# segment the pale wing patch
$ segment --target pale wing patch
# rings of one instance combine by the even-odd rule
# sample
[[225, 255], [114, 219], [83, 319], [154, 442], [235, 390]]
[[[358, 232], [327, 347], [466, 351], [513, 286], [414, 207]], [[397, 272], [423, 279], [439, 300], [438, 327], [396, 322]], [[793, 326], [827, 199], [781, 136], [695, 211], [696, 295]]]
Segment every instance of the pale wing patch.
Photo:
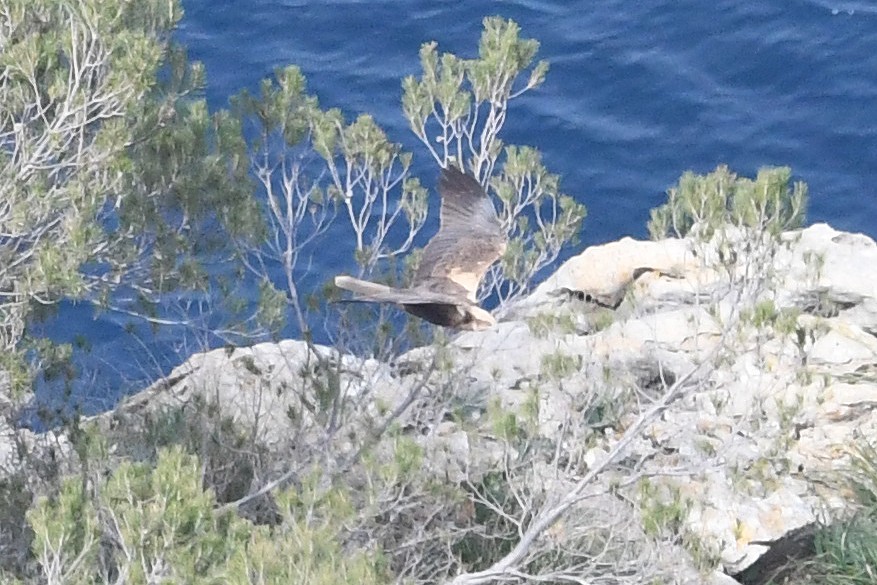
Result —
[[473, 303], [477, 302], [476, 296], [481, 274], [456, 267], [454, 267], [447, 273], [446, 278], [459, 285], [468, 291], [466, 298]]

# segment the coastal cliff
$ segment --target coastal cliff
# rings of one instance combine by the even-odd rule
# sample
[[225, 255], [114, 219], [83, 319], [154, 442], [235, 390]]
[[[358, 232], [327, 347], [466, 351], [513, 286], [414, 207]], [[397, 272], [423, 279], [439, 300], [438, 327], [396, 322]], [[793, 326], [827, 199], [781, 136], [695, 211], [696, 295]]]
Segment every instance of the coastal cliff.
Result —
[[[211, 442], [205, 474], [220, 503], [259, 523], [272, 516], [272, 490], [299, 486], [309, 472], [359, 491], [370, 485], [368, 465], [410, 458], [389, 481], [410, 490], [463, 489], [442, 506], [440, 500], [399, 499], [408, 510], [385, 508], [382, 522], [412, 523], [381, 543], [390, 555], [407, 540], [476, 527], [490, 510], [513, 527], [508, 543], [479, 573], [461, 573], [451, 583], [476, 583], [559, 555], [566, 571], [595, 571], [605, 561], [622, 582], [644, 582], [633, 576], [683, 583], [762, 583], [792, 558], [813, 553], [813, 528], [849, 519], [858, 508], [862, 461], [877, 438], [877, 245], [869, 238], [820, 224], [781, 235], [776, 245], [763, 246], [728, 228], [721, 239], [624, 240], [590, 248], [569, 260], [525, 298], [499, 312], [499, 324], [491, 330], [454, 335], [383, 362], [296, 340], [217, 350], [193, 356], [166, 377], [92, 421], [121, 457], [146, 457], [154, 447], [138, 443], [165, 428], [165, 444], [191, 437], [196, 428]], [[3, 447], [7, 470], [16, 469], [16, 443], [74, 455], [61, 430], [43, 435], [7, 428]], [[582, 542], [598, 542], [601, 552], [582, 550]], [[772, 543], [782, 543], [789, 550], [771, 554]]]

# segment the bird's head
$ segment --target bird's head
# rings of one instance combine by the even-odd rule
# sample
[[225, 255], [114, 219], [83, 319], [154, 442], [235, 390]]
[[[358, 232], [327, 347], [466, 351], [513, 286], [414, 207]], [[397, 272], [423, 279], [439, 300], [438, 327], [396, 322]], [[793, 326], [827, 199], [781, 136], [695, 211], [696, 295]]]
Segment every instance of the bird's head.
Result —
[[459, 325], [459, 329], [475, 331], [480, 331], [488, 329], [496, 325], [496, 320], [489, 312], [475, 305], [473, 305], [465, 308], [466, 316], [462, 323]]

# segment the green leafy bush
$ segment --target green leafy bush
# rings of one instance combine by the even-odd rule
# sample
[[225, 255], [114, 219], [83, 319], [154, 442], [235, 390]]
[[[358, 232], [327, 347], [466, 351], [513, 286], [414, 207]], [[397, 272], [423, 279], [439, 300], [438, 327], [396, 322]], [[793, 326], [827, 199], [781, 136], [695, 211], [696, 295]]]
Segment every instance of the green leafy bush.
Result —
[[[28, 325], [42, 307], [50, 307], [65, 297], [136, 314], [159, 323], [154, 306], [169, 291], [207, 288], [207, 275], [201, 264], [211, 252], [228, 245], [227, 233], [259, 233], [259, 219], [252, 202], [248, 165], [240, 163], [240, 130], [227, 114], [210, 115], [205, 100], [192, 96], [204, 83], [204, 70], [168, 40], [182, 13], [178, 1], [150, 0], [142, 2], [60, 2], [53, 0], [12, 0], [5, 2], [0, 27], [0, 65], [5, 73], [0, 80], [0, 201], [0, 312], [0, 392], [27, 390], [29, 382], [23, 356], [27, 348]], [[122, 300], [113, 294], [122, 289], [136, 291], [137, 302]]]
[[708, 238], [717, 230], [727, 225], [749, 228], [774, 234], [801, 226], [804, 220], [807, 197], [807, 186], [802, 182], [791, 183], [791, 169], [787, 167], [766, 167], [759, 170], [755, 180], [737, 176], [723, 164], [704, 176], [688, 171], [684, 173], [676, 186], [669, 189], [667, 203], [652, 210], [648, 229], [654, 239], [671, 236], [684, 237], [696, 229], [699, 235]]
[[217, 512], [213, 493], [203, 490], [199, 459], [176, 448], [161, 451], [154, 466], [148, 463], [123, 462], [105, 480], [89, 481], [77, 477], [66, 480], [57, 496], [41, 498], [26, 515], [35, 535], [32, 547], [43, 581], [68, 585], [91, 583], [251, 583], [376, 584], [386, 582], [379, 552], [343, 550], [339, 536], [352, 512], [342, 489], [320, 492], [308, 486], [279, 492], [276, 499], [280, 520], [275, 526], [255, 526], [232, 511]]

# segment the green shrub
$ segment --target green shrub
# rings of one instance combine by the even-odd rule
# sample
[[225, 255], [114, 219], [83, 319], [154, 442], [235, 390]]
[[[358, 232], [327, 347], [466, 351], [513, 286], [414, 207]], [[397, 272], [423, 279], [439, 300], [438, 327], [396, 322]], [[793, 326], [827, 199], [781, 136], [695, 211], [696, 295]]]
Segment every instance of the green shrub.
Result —
[[804, 220], [807, 197], [807, 185], [802, 182], [791, 183], [791, 169], [787, 167], [765, 167], [759, 170], [754, 180], [738, 176], [729, 170], [727, 166], [722, 165], [704, 176], [689, 171], [684, 173], [676, 186], [669, 188], [667, 203], [652, 210], [648, 229], [653, 239], [667, 237], [685, 237], [696, 227], [698, 234], [708, 239], [717, 230], [726, 225], [764, 230], [774, 234], [801, 226]]
[[809, 568], [810, 572], [819, 576], [819, 580], [815, 581], [827, 585], [870, 585], [877, 582], [877, 448], [863, 440], [854, 451], [851, 483], [858, 496], [860, 507], [856, 514], [849, 520], [835, 523], [818, 531], [815, 538], [815, 545], [817, 556], [814, 566]]
[[341, 489], [317, 496], [318, 492], [305, 486], [278, 493], [277, 502], [282, 520], [275, 526], [255, 526], [232, 511], [217, 513], [214, 494], [202, 488], [201, 465], [197, 457], [184, 453], [179, 447], [161, 451], [155, 464], [124, 462], [104, 480], [95, 482], [74, 478], [66, 480], [57, 496], [41, 498], [26, 515], [35, 534], [32, 549], [45, 582], [66, 584], [120, 582], [133, 584], [163, 582], [192, 583], [311, 583], [328, 585], [338, 583], [375, 584], [385, 582], [379, 553], [372, 551], [343, 550], [340, 535], [351, 510]]

